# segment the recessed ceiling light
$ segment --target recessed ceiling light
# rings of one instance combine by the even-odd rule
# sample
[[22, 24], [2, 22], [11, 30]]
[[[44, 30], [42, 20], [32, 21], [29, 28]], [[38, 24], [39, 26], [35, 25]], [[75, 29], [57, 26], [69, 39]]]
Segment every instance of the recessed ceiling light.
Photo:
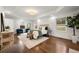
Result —
[[57, 19], [55, 18], [57, 17], [54, 16], [50, 17], [50, 19]]
[[41, 20], [39, 19], [37, 19], [37, 21], [39, 24]]
[[27, 9], [26, 12], [30, 15], [35, 15], [39, 12], [37, 10], [33, 9]]

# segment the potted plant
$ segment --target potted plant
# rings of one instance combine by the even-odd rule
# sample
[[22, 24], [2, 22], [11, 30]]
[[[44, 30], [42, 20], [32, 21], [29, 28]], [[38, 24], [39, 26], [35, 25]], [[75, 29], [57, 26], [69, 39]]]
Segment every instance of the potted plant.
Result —
[[70, 17], [72, 16], [67, 17], [67, 26], [73, 29], [73, 33], [72, 40], [73, 43], [77, 43], [77, 39], [78, 39], [76, 35], [76, 29], [79, 29], [79, 14], [75, 15], [77, 16]]
[[10, 27], [9, 26], [5, 26], [5, 31], [9, 31]]

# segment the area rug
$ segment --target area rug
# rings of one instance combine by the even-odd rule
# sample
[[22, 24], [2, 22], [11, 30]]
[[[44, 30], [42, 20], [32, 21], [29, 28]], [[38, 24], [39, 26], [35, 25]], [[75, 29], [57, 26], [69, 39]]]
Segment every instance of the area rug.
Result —
[[35, 39], [30, 40], [29, 38], [23, 38], [19, 37], [19, 38], [28, 49], [30, 49], [34, 47], [47, 40], [49, 38], [47, 37], [40, 37], [39, 39], [33, 40]]
[[79, 51], [78, 51], [74, 49], [69, 48], [69, 53], [79, 53]]

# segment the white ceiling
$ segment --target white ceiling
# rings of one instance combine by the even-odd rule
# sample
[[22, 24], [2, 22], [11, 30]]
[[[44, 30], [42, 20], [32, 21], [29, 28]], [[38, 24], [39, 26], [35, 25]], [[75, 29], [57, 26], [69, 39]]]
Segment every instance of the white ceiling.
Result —
[[[79, 7], [77, 6], [4, 6], [0, 7], [0, 8], [4, 8], [0, 11], [5, 11], [3, 12], [7, 11], [9, 12], [5, 13], [5, 17], [8, 18], [12, 18], [16, 19], [16, 18], [29, 19], [34, 19], [43, 17], [47, 17], [52, 15], [57, 16], [63, 15], [74, 12], [78, 10], [79, 10]], [[26, 9], [30, 9], [28, 8], [34, 9], [38, 11], [38, 14], [34, 16], [32, 16], [25, 12]]]

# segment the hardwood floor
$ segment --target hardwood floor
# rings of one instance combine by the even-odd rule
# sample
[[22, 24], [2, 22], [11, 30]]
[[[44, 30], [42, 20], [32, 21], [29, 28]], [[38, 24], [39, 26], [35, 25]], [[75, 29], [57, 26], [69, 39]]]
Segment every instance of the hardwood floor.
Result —
[[79, 43], [75, 44], [72, 43], [72, 41], [68, 40], [55, 37], [49, 37], [49, 39], [38, 45], [31, 49], [29, 49], [23, 45], [22, 41], [21, 41], [16, 37], [15, 36], [15, 41], [13, 45], [10, 45], [12, 46], [8, 48], [4, 51], [1, 53], [67, 53], [70, 47], [71, 48], [77, 50], [79, 50]]

